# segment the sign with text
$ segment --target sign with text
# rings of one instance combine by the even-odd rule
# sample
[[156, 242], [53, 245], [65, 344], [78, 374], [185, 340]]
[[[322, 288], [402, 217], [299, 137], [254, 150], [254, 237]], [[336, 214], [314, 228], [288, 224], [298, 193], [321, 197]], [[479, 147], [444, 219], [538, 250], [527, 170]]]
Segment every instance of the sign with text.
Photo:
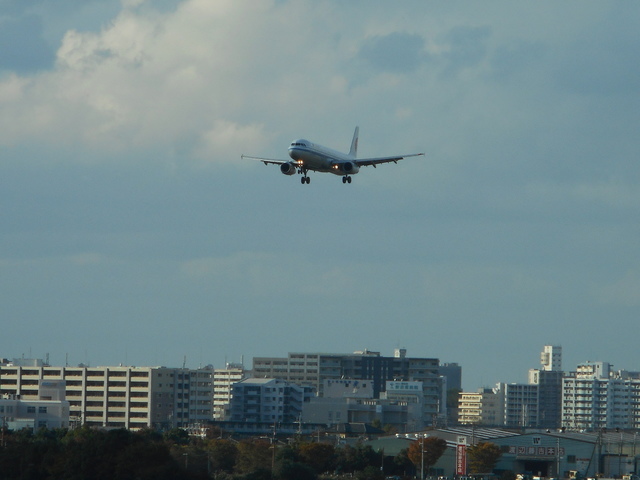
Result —
[[509, 453], [514, 454], [518, 456], [529, 456], [544, 457], [563, 456], [565, 455], [565, 451], [564, 447], [560, 447], [559, 449], [555, 447], [533, 446], [515, 446], [511, 445], [513, 446], [509, 446]]
[[456, 475], [466, 475], [467, 466], [466, 453], [466, 447], [467, 449], [466, 441], [466, 437], [460, 435], [457, 440], [456, 453]]

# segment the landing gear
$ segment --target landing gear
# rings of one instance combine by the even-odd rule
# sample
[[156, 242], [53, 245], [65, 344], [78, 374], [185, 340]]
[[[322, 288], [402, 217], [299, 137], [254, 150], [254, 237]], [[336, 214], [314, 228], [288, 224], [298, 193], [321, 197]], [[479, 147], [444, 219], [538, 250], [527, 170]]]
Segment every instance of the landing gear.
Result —
[[307, 172], [309, 171], [305, 168], [301, 168], [297, 171], [304, 176], [301, 177], [301, 184], [310, 184], [310, 177], [307, 176]]
[[342, 177], [342, 182], [343, 184], [348, 183], [350, 184], [352, 180], [353, 179], [349, 176], [347, 175]]

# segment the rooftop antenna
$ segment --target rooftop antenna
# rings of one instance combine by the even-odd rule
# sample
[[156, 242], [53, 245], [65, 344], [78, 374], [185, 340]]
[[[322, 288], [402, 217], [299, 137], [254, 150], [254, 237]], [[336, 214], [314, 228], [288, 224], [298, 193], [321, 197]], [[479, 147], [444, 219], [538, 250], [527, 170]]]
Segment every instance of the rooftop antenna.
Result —
[[186, 367], [186, 359], [187, 359], [186, 355], [184, 355], [183, 360], [182, 370], [183, 369], [187, 368]]

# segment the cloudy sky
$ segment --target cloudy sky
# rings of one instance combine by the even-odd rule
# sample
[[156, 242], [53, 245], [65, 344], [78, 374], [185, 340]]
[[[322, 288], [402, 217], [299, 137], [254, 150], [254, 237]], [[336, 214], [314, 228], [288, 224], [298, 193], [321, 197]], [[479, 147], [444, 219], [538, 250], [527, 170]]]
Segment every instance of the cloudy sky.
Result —
[[[583, 361], [610, 361], [617, 368], [640, 370], [636, 333], [640, 310], [640, 61], [640, 4], [632, 2], [389, 1], [223, 0], [3, 0], [0, 7], [0, 357], [50, 357], [51, 364], [144, 365], [215, 365], [299, 351], [345, 353], [366, 348], [390, 355], [400, 346], [410, 354], [461, 363], [465, 390], [502, 382], [525, 382], [527, 369], [539, 367], [539, 353], [545, 344], [563, 345], [565, 370]], [[303, 137], [346, 152], [355, 126], [359, 124], [361, 157], [425, 151], [428, 155], [361, 171], [348, 186], [337, 175], [313, 174], [310, 186], [281, 174], [277, 167], [240, 159], [241, 153], [285, 158], [289, 141]]]

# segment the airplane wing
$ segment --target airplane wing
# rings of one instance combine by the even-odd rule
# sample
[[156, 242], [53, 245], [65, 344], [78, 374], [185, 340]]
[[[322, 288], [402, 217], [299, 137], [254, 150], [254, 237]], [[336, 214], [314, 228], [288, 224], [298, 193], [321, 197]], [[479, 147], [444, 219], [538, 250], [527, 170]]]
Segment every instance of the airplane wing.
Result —
[[282, 165], [282, 164], [291, 162], [292, 160], [271, 159], [271, 158], [258, 157], [245, 155], [241, 155], [242, 159], [246, 158], [256, 160], [258, 160], [264, 163], [265, 165], [272, 164]]
[[414, 154], [401, 155], [386, 157], [370, 158], [356, 159], [355, 162], [358, 166], [372, 166], [376, 167], [377, 164], [394, 162], [394, 163], [405, 158], [417, 156], [421, 156], [426, 155], [423, 153], [418, 153]]

